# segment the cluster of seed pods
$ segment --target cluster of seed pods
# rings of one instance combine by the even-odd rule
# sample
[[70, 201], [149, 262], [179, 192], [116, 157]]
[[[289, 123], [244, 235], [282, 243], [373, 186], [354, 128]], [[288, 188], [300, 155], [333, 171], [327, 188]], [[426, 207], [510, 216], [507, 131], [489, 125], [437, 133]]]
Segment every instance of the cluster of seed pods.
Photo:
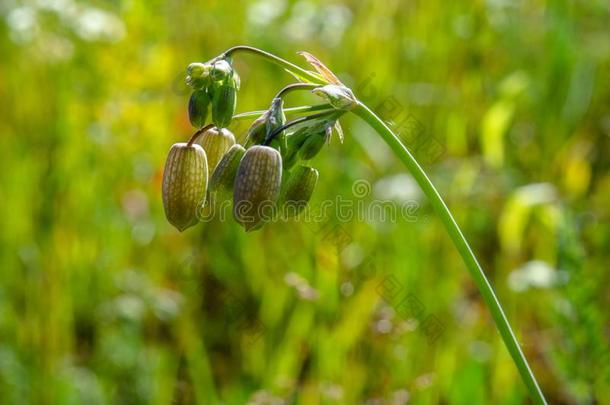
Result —
[[[298, 163], [312, 159], [329, 139], [337, 117], [309, 122], [290, 131], [286, 127], [286, 119], [281, 98], [274, 98], [268, 110], [255, 120], [247, 132], [243, 146], [237, 142], [234, 134], [228, 129], [235, 112], [239, 79], [229, 59], [220, 59], [205, 63], [192, 63], [187, 69], [187, 82], [193, 89], [188, 105], [189, 119], [197, 131], [188, 143], [176, 143], [171, 147], [164, 170], [162, 190], [164, 208], [168, 221], [181, 231], [198, 223], [198, 215], [204, 206], [211, 206], [232, 199], [234, 219], [248, 231], [259, 229], [280, 214], [286, 217], [298, 215], [307, 205], [314, 191], [319, 175], [317, 169]], [[210, 109], [212, 123], [207, 123]]]

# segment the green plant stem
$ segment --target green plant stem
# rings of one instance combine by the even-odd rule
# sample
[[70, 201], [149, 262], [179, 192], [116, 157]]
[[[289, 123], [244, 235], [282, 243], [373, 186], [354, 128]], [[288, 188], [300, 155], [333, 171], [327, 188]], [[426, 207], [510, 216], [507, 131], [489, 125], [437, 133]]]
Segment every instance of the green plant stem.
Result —
[[313, 83], [322, 84], [327, 84], [323, 79], [316, 74], [302, 68], [294, 64], [263, 50], [248, 46], [240, 45], [231, 48], [224, 52], [220, 57], [228, 57], [237, 52], [244, 52], [254, 54], [265, 58], [291, 72], [297, 73], [301, 76], [308, 79]]
[[[502, 338], [520, 373], [533, 401], [537, 404], [543, 404], [547, 403], [529, 366], [498, 300], [492, 288], [469, 245], [444, 201], [424, 171], [413, 156], [384, 122], [364, 104], [360, 104], [352, 111], [369, 124], [385, 141], [399, 158], [407, 167], [426, 195], [439, 216], [465, 263], [491, 313]], [[259, 49], [247, 46], [237, 46], [226, 51], [223, 55], [228, 56], [237, 51], [249, 52], [265, 58], [291, 72], [296, 72], [313, 83], [326, 84], [322, 78], [283, 59]]]
[[303, 90], [308, 90], [313, 89], [317, 87], [319, 87], [319, 85], [311, 83], [294, 83], [284, 87], [284, 88], [279, 91], [275, 97], [276, 98], [282, 98], [292, 91]]
[[334, 111], [326, 111], [312, 115], [299, 118], [289, 122], [274, 130], [267, 137], [264, 141], [262, 145], [267, 145], [278, 135], [283, 131], [293, 126], [309, 121], [328, 116], [334, 113]]
[[[285, 113], [305, 113], [323, 110], [327, 110], [334, 109], [330, 104], [319, 104], [321, 105], [307, 106], [303, 106], [287, 108], [283, 109]], [[267, 112], [267, 110], [259, 110], [257, 111], [253, 111], [241, 113], [233, 116], [233, 120], [238, 120], [250, 118], [254, 117], [258, 117]]]
[[499, 302], [491, 286], [468, 243], [441, 196], [415, 158], [385, 123], [371, 110], [361, 103], [352, 111], [369, 124], [384, 140], [396, 155], [406, 166], [426, 195], [442, 221], [454, 244], [458, 250], [485, 302], [490, 311], [503, 340], [515, 363], [523, 380], [529, 391], [533, 401], [537, 404], [547, 404], [544, 395], [540, 389]]
[[196, 141], [198, 137], [206, 131], [216, 126], [213, 124], [209, 124], [199, 129], [192, 135], [187, 143], [187, 146], [190, 147]]

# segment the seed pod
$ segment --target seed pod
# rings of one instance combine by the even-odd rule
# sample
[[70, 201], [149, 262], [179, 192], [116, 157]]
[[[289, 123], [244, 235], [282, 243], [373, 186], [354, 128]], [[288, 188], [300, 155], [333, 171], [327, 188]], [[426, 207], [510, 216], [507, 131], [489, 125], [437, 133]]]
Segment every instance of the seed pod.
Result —
[[318, 179], [319, 175], [318, 171], [314, 168], [303, 166], [297, 166], [282, 189], [280, 201], [283, 209], [283, 214], [287, 217], [296, 216], [306, 207], [312, 195]]
[[225, 128], [219, 129], [217, 127], [213, 127], [202, 133], [196, 143], [202, 146], [206, 153], [208, 161], [209, 172], [213, 173], [218, 163], [222, 157], [236, 141], [232, 132]]
[[194, 144], [189, 146], [185, 143], [177, 143], [172, 146], [167, 159], [163, 175], [162, 194], [165, 213], [169, 222], [181, 232], [197, 223], [197, 210], [204, 203], [208, 180], [208, 171], [206, 154], [201, 146]]
[[237, 86], [235, 80], [231, 78], [226, 81], [219, 84], [214, 84], [212, 92], [212, 116], [214, 124], [220, 128], [228, 127], [231, 122], [236, 109], [237, 93]]
[[304, 160], [308, 160], [316, 156], [327, 141], [332, 133], [332, 127], [329, 126], [323, 130], [324, 131], [309, 136], [302, 145], [299, 150], [299, 157]]
[[248, 231], [257, 229], [273, 218], [280, 190], [282, 170], [282, 159], [279, 151], [267, 146], [255, 145], [247, 150], [240, 163], [235, 180], [233, 203], [234, 218]]
[[226, 152], [216, 167], [210, 180], [210, 187], [209, 185], [210, 195], [213, 200], [217, 200], [217, 196], [223, 199], [229, 195], [233, 188], [237, 171], [241, 160], [246, 151], [240, 144], [235, 144]]
[[195, 90], [192, 94], [189, 100], [188, 111], [189, 115], [189, 119], [192, 125], [197, 128], [204, 127], [207, 116], [210, 102], [210, 98], [206, 90]]

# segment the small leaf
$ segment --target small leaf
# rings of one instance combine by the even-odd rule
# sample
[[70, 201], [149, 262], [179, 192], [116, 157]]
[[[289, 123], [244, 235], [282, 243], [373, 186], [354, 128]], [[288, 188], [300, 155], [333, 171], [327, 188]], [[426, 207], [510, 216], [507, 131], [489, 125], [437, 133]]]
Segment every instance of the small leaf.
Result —
[[298, 54], [304, 57], [309, 64], [311, 64], [328, 83], [339, 85], [342, 85], [341, 81], [337, 77], [330, 69], [326, 67], [323, 63], [310, 53], [301, 50]]
[[334, 128], [337, 133], [340, 143], [343, 143], [344, 139], [344, 133], [341, 125], [339, 121], [337, 120], [334, 125]]
[[[285, 69], [286, 72], [290, 74], [299, 81], [305, 83], [314, 83], [308, 78], [307, 78], [299, 73], [291, 70], [289, 69]], [[324, 79], [321, 75], [317, 73], [312, 71], [308, 71], [308, 73], [317, 77], [320, 81], [324, 81]]]

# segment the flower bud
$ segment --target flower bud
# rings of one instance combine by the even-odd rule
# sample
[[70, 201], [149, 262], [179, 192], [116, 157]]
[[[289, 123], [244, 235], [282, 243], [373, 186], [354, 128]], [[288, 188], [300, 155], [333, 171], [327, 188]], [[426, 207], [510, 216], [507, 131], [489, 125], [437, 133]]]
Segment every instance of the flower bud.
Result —
[[217, 127], [212, 127], [201, 134], [196, 143], [202, 146], [206, 153], [208, 162], [209, 172], [213, 173], [218, 163], [231, 146], [233, 146], [236, 142], [235, 137], [232, 132], [225, 128], [218, 129]]
[[308, 160], [311, 159], [317, 155], [323, 146], [328, 140], [332, 133], [332, 127], [329, 126], [322, 131], [311, 135], [307, 138], [299, 149], [299, 157], [304, 160]]
[[206, 154], [201, 146], [194, 144], [190, 146], [184, 142], [172, 145], [166, 162], [163, 176], [162, 191], [163, 203], [166, 216], [169, 222], [181, 232], [197, 223], [197, 210], [205, 201], [208, 178], [208, 171]]
[[235, 144], [226, 152], [216, 167], [212, 175], [209, 188], [212, 199], [216, 200], [217, 195], [223, 199], [228, 196], [229, 193], [232, 192], [235, 181], [236, 174], [241, 160], [246, 151], [240, 144]]
[[188, 65], [187, 70], [187, 75], [194, 77], [201, 77], [207, 72], [209, 72], [209, 66], [203, 63], [196, 62]]
[[227, 128], [231, 122], [236, 109], [237, 95], [237, 82], [232, 78], [224, 82], [222, 82], [213, 86], [212, 95], [212, 117], [215, 125], [220, 128]]
[[284, 215], [287, 217], [296, 216], [306, 207], [312, 195], [318, 180], [319, 174], [317, 170], [313, 168], [304, 166], [298, 166], [293, 171], [283, 188], [280, 199], [282, 206]]
[[254, 121], [253, 122], [247, 132], [247, 142], [254, 145], [263, 143], [265, 139], [266, 135], [266, 122], [270, 111], [267, 111]]
[[210, 76], [213, 81], [221, 81], [226, 79], [230, 77], [233, 72], [233, 68], [229, 62], [225, 60], [217, 60], [212, 66]]
[[[282, 98], [274, 98], [271, 105], [267, 122], [267, 132], [266, 139], [276, 130], [283, 126], [286, 122], [286, 117], [283, 108], [283, 102]], [[271, 144], [276, 146], [282, 154], [286, 154], [287, 151], [286, 130], [276, 134]]]
[[317, 88], [311, 91], [325, 98], [335, 109], [342, 110], [351, 110], [358, 106], [358, 102], [351, 90], [342, 84], [330, 84]]
[[192, 125], [197, 128], [204, 127], [207, 116], [210, 102], [210, 98], [206, 90], [195, 90], [192, 94], [189, 100], [188, 111], [189, 115], [189, 119]]
[[282, 170], [282, 159], [280, 153], [275, 149], [267, 146], [255, 145], [247, 150], [240, 162], [235, 180], [235, 185], [233, 202], [234, 218], [249, 231], [257, 229], [273, 218], [280, 190]]
[[209, 78], [212, 67], [210, 64], [204, 63], [191, 63], [187, 68], [187, 72], [186, 83], [190, 86], [195, 89], [204, 89], [209, 82]]
[[296, 163], [298, 160], [298, 149], [293, 147], [292, 149], [290, 145], [284, 154], [283, 161], [283, 166], [284, 170], [288, 170], [292, 168]]

